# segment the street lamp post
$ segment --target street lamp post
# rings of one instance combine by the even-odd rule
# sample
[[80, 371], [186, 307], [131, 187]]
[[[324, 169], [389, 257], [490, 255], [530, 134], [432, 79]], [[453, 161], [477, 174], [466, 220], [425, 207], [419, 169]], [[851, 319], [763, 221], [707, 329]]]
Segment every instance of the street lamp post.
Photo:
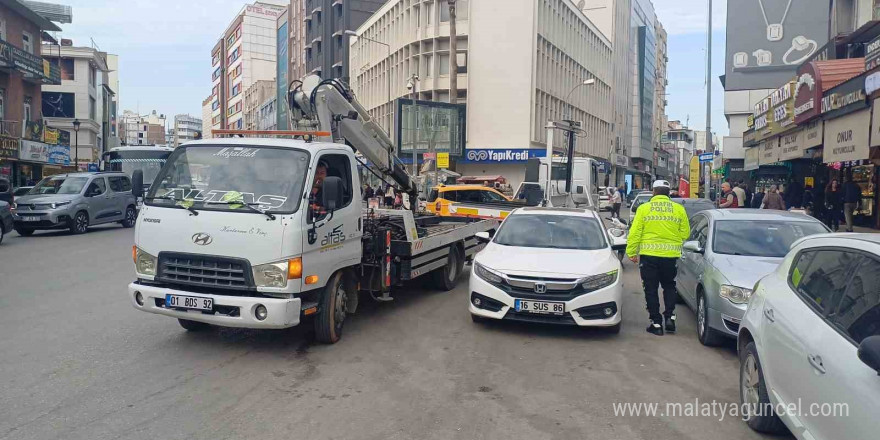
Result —
[[[595, 84], [595, 79], [591, 78], [583, 81], [573, 87], [566, 97], [564, 101], [570, 103], [566, 108], [568, 111], [568, 115], [564, 120], [569, 126], [568, 133], [569, 139], [567, 156], [568, 154], [566, 173], [566, 192], [571, 193], [572, 176], [573, 172], [573, 158], [575, 150], [575, 121], [571, 120], [571, 111], [573, 107], [569, 100], [573, 92], [582, 86], [586, 86]], [[552, 156], [547, 160], [550, 161], [550, 168], [552, 171]]]
[[[387, 54], [386, 58], [388, 67], [386, 72], [387, 84], [387, 98], [388, 104], [391, 108], [388, 114], [393, 117], [393, 108], [391, 86], [391, 62], [390, 58], [391, 52], [391, 48], [389, 44], [370, 38], [362, 36], [351, 30], [344, 31], [344, 35], [363, 39], [383, 46], [386, 48]], [[392, 122], [389, 122], [388, 131], [391, 131]]]
[[74, 121], [72, 122], [75, 134], [75, 166], [77, 170], [78, 172], [79, 170], [78, 155], [78, 132], [80, 128], [81, 124], [81, 123], [78, 119], [74, 119]]
[[417, 74], [413, 74], [409, 79], [407, 83], [407, 87], [411, 92], [412, 103], [411, 116], [411, 142], [413, 166], [413, 175], [418, 177], [418, 170], [417, 151], [416, 147], [417, 141], [417, 117], [418, 119], [417, 110], [418, 108], [416, 103], [417, 97], [417, 85], [419, 78]]

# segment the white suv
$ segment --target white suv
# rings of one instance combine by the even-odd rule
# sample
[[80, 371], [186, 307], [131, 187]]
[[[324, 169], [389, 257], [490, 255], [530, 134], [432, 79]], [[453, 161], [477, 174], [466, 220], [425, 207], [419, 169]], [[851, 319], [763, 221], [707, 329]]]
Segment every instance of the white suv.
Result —
[[741, 360], [740, 383], [742, 403], [753, 412], [747, 422], [753, 429], [764, 432], [783, 432], [786, 426], [798, 439], [858, 439], [877, 438], [880, 427], [876, 412], [880, 405], [880, 271], [880, 236], [869, 234], [826, 234], [803, 238], [795, 243], [777, 270], [759, 281], [755, 288], [739, 330], [738, 345]]

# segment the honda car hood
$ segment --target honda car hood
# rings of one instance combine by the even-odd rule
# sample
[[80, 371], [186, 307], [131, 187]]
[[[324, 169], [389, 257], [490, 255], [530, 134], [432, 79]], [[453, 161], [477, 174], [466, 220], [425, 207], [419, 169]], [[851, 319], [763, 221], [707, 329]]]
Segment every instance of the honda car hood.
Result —
[[578, 278], [606, 272], [617, 269], [619, 264], [608, 247], [597, 250], [577, 250], [504, 246], [493, 243], [488, 244], [486, 248], [477, 255], [477, 262], [491, 269], [508, 274], [530, 276], [553, 277], [551, 276]]
[[264, 215], [247, 211], [235, 212], [200, 210], [198, 215], [193, 215], [185, 209], [165, 207], [143, 206], [137, 221], [137, 245], [146, 252], [155, 256], [160, 252], [174, 252], [242, 258], [247, 259], [252, 265], [263, 264], [298, 255], [303, 251], [300, 236], [285, 237], [285, 224], [292, 223], [290, 218], [278, 214], [273, 221]]

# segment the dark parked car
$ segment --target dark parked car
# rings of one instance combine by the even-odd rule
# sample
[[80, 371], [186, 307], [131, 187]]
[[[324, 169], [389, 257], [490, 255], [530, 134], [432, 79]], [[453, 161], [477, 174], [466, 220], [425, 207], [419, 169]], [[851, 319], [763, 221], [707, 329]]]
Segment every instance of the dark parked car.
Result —
[[11, 184], [8, 180], [4, 178], [0, 178], [0, 201], [2, 201], [11, 204], [14, 198], [13, 193], [13, 189]]
[[10, 209], [10, 204], [4, 201], [0, 201], [0, 242], [1, 244], [5, 235], [13, 230], [13, 216]]
[[632, 205], [633, 201], [636, 197], [637, 196], [642, 193], [651, 193], [651, 191], [643, 190], [634, 190], [627, 194], [627, 195], [625, 200], [628, 207]]
[[698, 212], [715, 209], [714, 203], [710, 199], [698, 198], [694, 199], [690, 198], [671, 198], [672, 201], [683, 205], [686, 211], [688, 219]]

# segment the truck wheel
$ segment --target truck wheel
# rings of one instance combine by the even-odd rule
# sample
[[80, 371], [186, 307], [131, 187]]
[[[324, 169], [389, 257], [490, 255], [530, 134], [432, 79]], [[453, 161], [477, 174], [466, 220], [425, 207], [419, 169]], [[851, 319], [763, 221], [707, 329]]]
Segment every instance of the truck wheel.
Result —
[[15, 227], [15, 232], [18, 232], [18, 235], [20, 235], [23, 237], [29, 237], [34, 234], [34, 230], [32, 229], [25, 228], [18, 226]]
[[456, 286], [458, 278], [462, 271], [463, 265], [463, 259], [460, 254], [457, 246], [454, 245], [450, 247], [447, 265], [432, 272], [433, 281], [435, 286], [442, 291], [450, 291]]
[[338, 342], [341, 337], [344, 323], [347, 312], [346, 305], [347, 297], [346, 284], [343, 278], [342, 272], [337, 272], [329, 281], [321, 295], [319, 302], [318, 312], [315, 319], [315, 336], [318, 341], [322, 343], [331, 344]]
[[205, 323], [189, 320], [182, 319], [178, 319], [179, 324], [185, 329], [190, 332], [203, 331], [209, 329], [210, 325]]

